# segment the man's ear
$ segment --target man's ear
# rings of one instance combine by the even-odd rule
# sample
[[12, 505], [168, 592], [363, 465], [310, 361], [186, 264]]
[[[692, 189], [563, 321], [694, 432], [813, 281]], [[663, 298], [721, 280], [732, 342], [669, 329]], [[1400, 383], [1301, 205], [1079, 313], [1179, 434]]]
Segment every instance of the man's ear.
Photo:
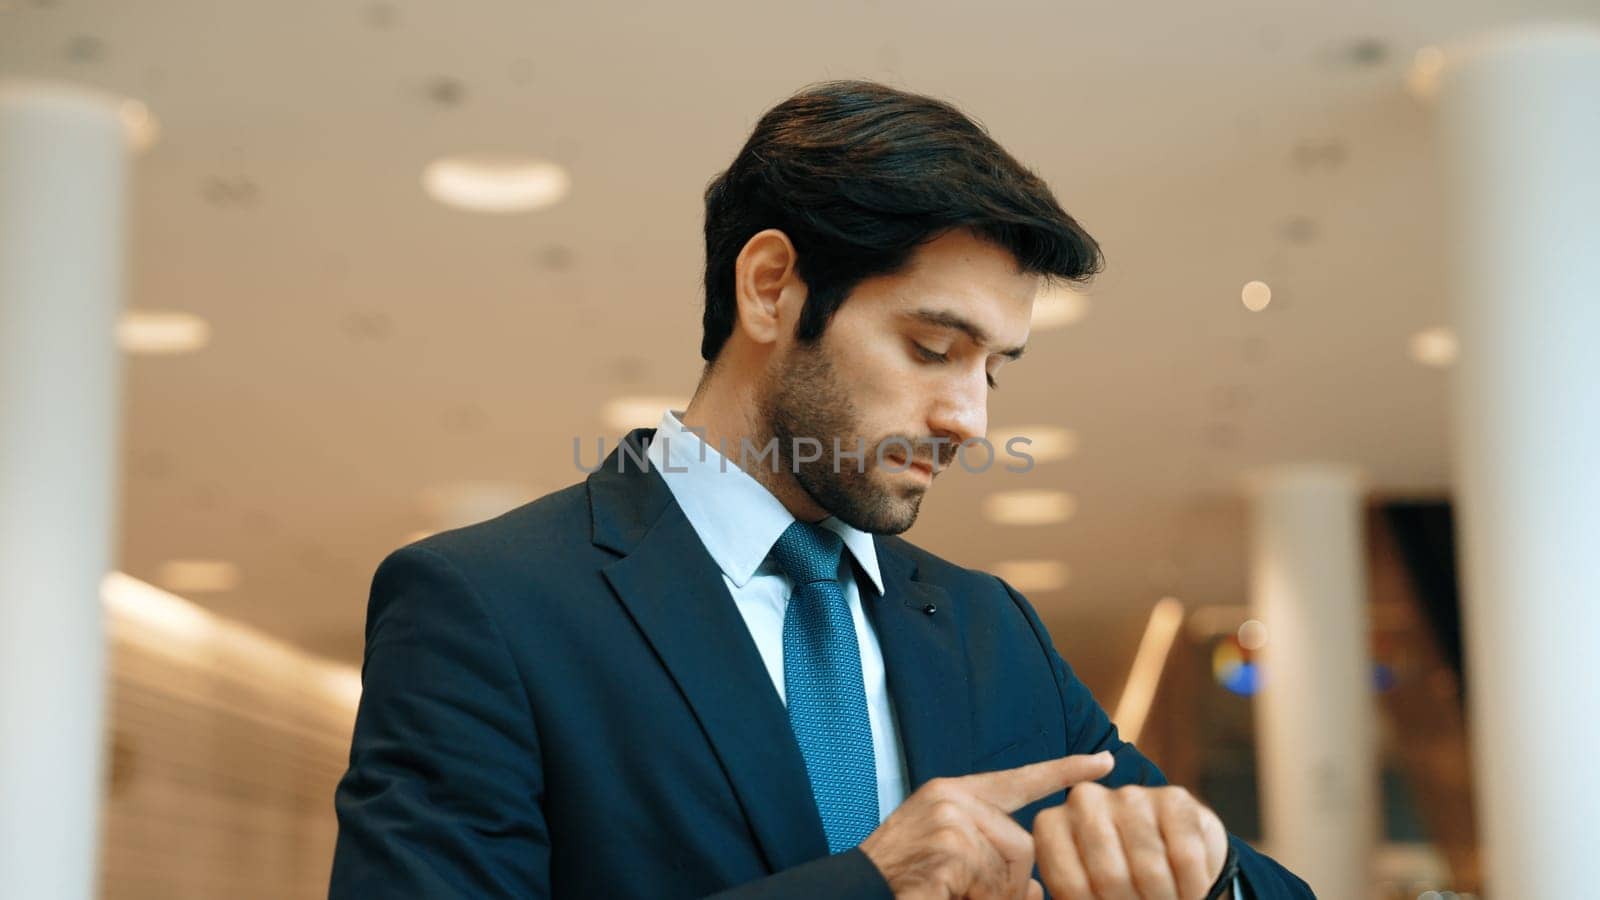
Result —
[[742, 249], [735, 263], [736, 329], [757, 344], [777, 343], [785, 333], [792, 333], [806, 297], [806, 289], [797, 272], [797, 252], [786, 234], [776, 229], [766, 229], [752, 236]]

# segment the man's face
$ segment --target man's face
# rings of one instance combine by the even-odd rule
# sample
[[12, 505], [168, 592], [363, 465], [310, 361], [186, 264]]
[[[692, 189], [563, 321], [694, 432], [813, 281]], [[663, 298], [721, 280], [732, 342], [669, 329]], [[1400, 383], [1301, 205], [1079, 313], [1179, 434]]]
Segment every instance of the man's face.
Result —
[[[778, 438], [785, 468], [820, 506], [852, 526], [875, 534], [899, 534], [912, 526], [931, 480], [952, 462], [960, 442], [986, 435], [988, 393], [1002, 366], [1017, 356], [1026, 340], [1039, 276], [1021, 273], [1010, 253], [965, 231], [955, 231], [923, 245], [903, 272], [862, 281], [835, 313], [822, 337], [812, 345], [791, 340], [768, 375], [763, 413], [772, 435]], [[821, 442], [821, 459], [797, 463], [787, 455], [795, 437], [811, 437]], [[834, 455], [834, 438], [844, 452], [865, 448], [864, 460]]]

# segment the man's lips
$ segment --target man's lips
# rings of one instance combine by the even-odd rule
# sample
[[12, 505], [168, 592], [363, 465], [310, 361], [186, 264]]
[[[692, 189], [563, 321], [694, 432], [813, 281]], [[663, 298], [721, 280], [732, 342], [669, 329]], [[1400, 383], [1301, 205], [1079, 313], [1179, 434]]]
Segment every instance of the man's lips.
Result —
[[913, 460], [908, 463], [904, 457], [888, 457], [887, 460], [896, 472], [914, 472], [931, 480], [938, 470], [931, 461], [919, 459]]

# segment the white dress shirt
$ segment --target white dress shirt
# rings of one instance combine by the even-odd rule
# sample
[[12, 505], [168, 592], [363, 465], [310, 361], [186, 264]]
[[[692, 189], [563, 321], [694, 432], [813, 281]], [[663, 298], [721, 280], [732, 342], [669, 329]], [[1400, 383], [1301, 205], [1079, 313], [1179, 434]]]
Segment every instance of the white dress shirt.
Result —
[[[720, 571], [724, 582], [755, 643], [780, 699], [786, 699], [782, 636], [785, 610], [794, 585], [767, 557], [774, 543], [796, 518], [765, 487], [683, 426], [674, 411], [665, 412], [647, 449], [648, 462], [660, 474]], [[884, 663], [875, 633], [864, 615], [860, 591], [848, 559], [841, 555], [838, 577], [855, 625], [875, 756], [880, 822], [906, 798], [905, 766], [886, 683]], [[840, 535], [844, 545], [881, 595], [883, 586], [873, 537], [831, 516], [817, 524]]]

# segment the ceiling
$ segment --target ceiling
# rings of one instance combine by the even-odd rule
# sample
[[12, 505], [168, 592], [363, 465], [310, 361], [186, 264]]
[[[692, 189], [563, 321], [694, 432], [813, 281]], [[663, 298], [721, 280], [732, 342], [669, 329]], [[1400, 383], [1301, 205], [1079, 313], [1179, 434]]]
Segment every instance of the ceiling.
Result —
[[[1246, 583], [1240, 473], [1271, 462], [1329, 460], [1359, 464], [1382, 493], [1434, 493], [1448, 487], [1447, 372], [1411, 362], [1406, 343], [1418, 329], [1448, 324], [1428, 110], [1403, 88], [1416, 49], [1528, 19], [1600, 16], [1594, 0], [1166, 3], [1125, 5], [1047, 2], [614, 3], [0, 0], [0, 73], [92, 83], [146, 102], [162, 132], [133, 170], [129, 305], [196, 312], [212, 324], [212, 343], [193, 355], [128, 359], [120, 567], [149, 581], [170, 558], [228, 559], [243, 573], [239, 587], [193, 600], [332, 658], [359, 661], [367, 583], [381, 556], [438, 522], [428, 498], [458, 482], [509, 483], [529, 497], [578, 481], [570, 441], [613, 434], [599, 416], [605, 401], [623, 394], [688, 395], [698, 372], [700, 195], [766, 108], [811, 80], [864, 76], [954, 100], [1049, 181], [1063, 204], [1103, 243], [1109, 263], [1082, 322], [1040, 334], [992, 400], [991, 425], [1056, 424], [1077, 432], [1078, 453], [1034, 470], [1025, 486], [1070, 490], [1078, 510], [1068, 523], [1037, 528], [987, 525], [981, 498], [1022, 476], [951, 472], [930, 496], [910, 539], [972, 567], [1025, 556], [1065, 560], [1069, 586], [1032, 595], [1067, 656], [1093, 686], [1115, 693], [1151, 604], [1167, 593], [1194, 604], [1241, 603]], [[429, 159], [461, 151], [516, 151], [554, 159], [572, 173], [572, 195], [553, 209], [515, 216], [472, 215], [433, 203], [418, 181]], [[1272, 285], [1272, 305], [1250, 313], [1239, 288], [1255, 278]]]

